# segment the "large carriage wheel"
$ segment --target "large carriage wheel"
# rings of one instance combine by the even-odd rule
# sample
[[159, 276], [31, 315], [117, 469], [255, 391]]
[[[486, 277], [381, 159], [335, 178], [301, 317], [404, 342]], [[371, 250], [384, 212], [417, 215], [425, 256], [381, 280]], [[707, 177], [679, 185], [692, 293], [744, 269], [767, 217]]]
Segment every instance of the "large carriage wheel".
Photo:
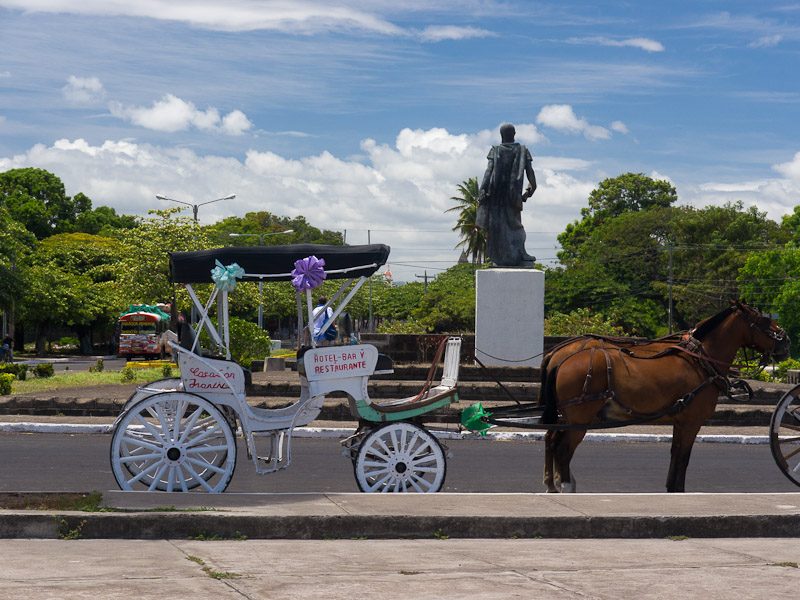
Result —
[[182, 381], [180, 377], [171, 377], [167, 378], [161, 378], [147, 383], [141, 386], [137, 386], [137, 388], [129, 397], [123, 407], [123, 411], [132, 405], [144, 398], [160, 391], [173, 391], [180, 390]]
[[780, 469], [795, 484], [800, 486], [800, 385], [786, 393], [776, 407], [771, 419], [770, 430], [770, 443], [773, 456]]
[[360, 490], [364, 492], [412, 492], [429, 493], [438, 492], [442, 487], [446, 473], [446, 459], [441, 446], [434, 436], [421, 427], [408, 422], [395, 422], [383, 426], [369, 433], [360, 444], [354, 465], [355, 476]]
[[133, 406], [122, 416], [113, 433], [111, 447], [112, 471], [121, 489], [131, 490], [144, 487], [149, 491], [186, 492], [194, 489], [205, 492], [221, 492], [225, 490], [234, 472], [236, 461], [236, 441], [229, 423], [215, 406], [201, 397], [180, 392], [167, 392], [147, 397]]

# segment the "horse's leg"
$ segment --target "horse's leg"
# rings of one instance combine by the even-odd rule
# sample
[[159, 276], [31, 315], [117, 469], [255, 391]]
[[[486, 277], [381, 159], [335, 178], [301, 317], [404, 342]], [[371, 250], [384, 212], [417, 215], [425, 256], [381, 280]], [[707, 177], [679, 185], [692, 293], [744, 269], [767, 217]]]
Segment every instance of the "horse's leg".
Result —
[[553, 450], [558, 432], [549, 429], [544, 435], [545, 450], [543, 484], [547, 487], [547, 493], [556, 493], [560, 490], [556, 488], [554, 480], [554, 455]]
[[686, 473], [692, 449], [697, 435], [702, 425], [702, 421], [697, 420], [697, 422], [683, 423], [679, 421], [674, 424], [673, 429], [673, 437], [671, 449], [671, 458], [666, 485], [668, 492], [684, 492]]
[[577, 488], [575, 479], [570, 470], [570, 464], [575, 451], [578, 446], [586, 434], [585, 430], [562, 431], [558, 439], [554, 452], [556, 467], [557, 477], [561, 484], [561, 490], [565, 493], [575, 493]]

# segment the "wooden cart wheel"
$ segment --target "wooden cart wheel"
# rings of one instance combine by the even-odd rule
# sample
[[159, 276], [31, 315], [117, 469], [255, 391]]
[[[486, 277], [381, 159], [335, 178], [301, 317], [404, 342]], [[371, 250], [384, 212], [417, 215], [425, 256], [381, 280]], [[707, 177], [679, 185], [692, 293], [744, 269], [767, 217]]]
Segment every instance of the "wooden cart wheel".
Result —
[[776, 407], [771, 418], [770, 429], [770, 445], [774, 459], [786, 477], [800, 487], [800, 385], [785, 394]]
[[121, 416], [112, 435], [111, 452], [112, 471], [121, 489], [128, 490], [145, 488], [149, 491], [187, 492], [195, 489], [204, 492], [221, 492], [226, 489], [234, 472], [236, 461], [236, 440], [229, 424], [221, 413], [213, 404], [199, 396], [180, 392], [166, 392], [147, 397], [131, 407]]
[[396, 422], [387, 424], [373, 431], [366, 436], [359, 447], [354, 466], [355, 476], [359, 489], [364, 492], [401, 493], [409, 492], [430, 493], [438, 492], [443, 485], [446, 473], [446, 459], [441, 446], [434, 436], [423, 428], [408, 422]]

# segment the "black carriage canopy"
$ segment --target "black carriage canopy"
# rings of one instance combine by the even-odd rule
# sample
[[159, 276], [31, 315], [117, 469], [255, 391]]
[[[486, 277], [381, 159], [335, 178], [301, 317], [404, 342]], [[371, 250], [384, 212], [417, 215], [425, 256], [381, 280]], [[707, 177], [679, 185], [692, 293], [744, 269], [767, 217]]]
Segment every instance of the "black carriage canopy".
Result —
[[[328, 279], [344, 279], [363, 276], [367, 277], [376, 272], [379, 267], [385, 264], [391, 248], [383, 244], [377, 244], [353, 246], [338, 246], [315, 244], [296, 244], [292, 245], [245, 247], [226, 247], [207, 250], [169, 253], [172, 282], [184, 284], [212, 283], [211, 272], [217, 265], [216, 260], [226, 267], [236, 262], [246, 272], [241, 281], [259, 281], [258, 275], [272, 275], [262, 281], [288, 281], [292, 279], [291, 272], [295, 266], [295, 261], [312, 256], [325, 260], [325, 269]], [[331, 273], [330, 271], [356, 268], [343, 273]]]

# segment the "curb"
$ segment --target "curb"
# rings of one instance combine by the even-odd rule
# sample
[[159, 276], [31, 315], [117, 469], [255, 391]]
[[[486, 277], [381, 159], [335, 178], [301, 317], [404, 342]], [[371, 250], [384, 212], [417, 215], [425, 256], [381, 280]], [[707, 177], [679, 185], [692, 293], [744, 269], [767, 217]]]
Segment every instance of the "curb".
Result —
[[[11, 433], [93, 434], [111, 434], [114, 427], [110, 424], [95, 425], [91, 424], [62, 424], [27, 422], [19, 423], [0, 423], [0, 432]], [[525, 432], [519, 431], [508, 431], [488, 432], [484, 435], [461, 431], [441, 431], [429, 427], [429, 431], [439, 439], [446, 440], [526, 441], [540, 441], [544, 439], [544, 431]], [[673, 440], [671, 434], [594, 433], [590, 432], [585, 436], [584, 441], [603, 443], [645, 442], [649, 443], [669, 443]], [[768, 445], [770, 441], [769, 436], [754, 435], [698, 435], [695, 443], [721, 443], [743, 445]], [[329, 439], [345, 439], [353, 434], [353, 428], [302, 427], [294, 430], [292, 436], [298, 438]], [[241, 435], [241, 429], [236, 434]]]
[[622, 538], [637, 539], [682, 536], [701, 538], [730, 537], [733, 531], [736, 537], [800, 537], [800, 514], [775, 515], [679, 516], [672, 515], [634, 516], [469, 516], [447, 515], [244, 515], [202, 512], [132, 513], [49, 513], [10, 511], [0, 513], [0, 538], [79, 539], [186, 539], [200, 537], [224, 540], [249, 539], [321, 539], [388, 538], [416, 539], [435, 538]]

